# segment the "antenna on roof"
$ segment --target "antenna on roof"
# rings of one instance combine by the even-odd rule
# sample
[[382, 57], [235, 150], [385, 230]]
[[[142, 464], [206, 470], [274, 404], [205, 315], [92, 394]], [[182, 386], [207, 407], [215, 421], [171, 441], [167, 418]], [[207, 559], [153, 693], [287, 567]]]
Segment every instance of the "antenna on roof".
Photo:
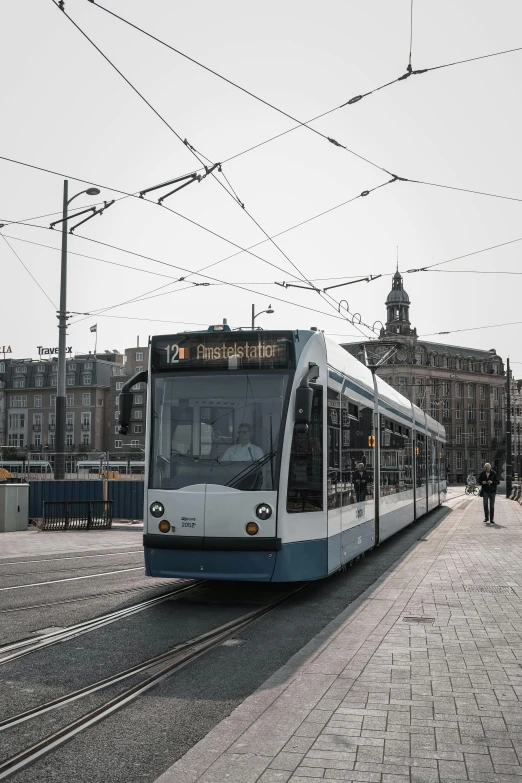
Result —
[[397, 253], [396, 268], [397, 273], [398, 271], [398, 261], [399, 255], [398, 246], [396, 246]]

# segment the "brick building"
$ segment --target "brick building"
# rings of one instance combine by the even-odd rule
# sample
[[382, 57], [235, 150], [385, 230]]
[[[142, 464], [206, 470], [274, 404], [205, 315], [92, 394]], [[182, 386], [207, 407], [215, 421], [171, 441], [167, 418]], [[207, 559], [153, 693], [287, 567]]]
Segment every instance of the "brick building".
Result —
[[134, 395], [131, 424], [128, 435], [124, 436], [118, 433], [119, 395], [124, 382], [142, 370], [146, 370], [148, 366], [149, 348], [139, 346], [125, 349], [124, 370], [126, 376], [124, 379], [114, 376], [110, 381], [109, 407], [108, 448], [115, 457], [119, 454], [137, 451], [136, 459], [142, 459], [145, 446], [146, 422], [147, 384], [143, 383], [137, 385], [131, 390]]
[[[43, 450], [54, 451], [56, 420], [55, 406], [58, 362], [54, 356], [50, 359], [0, 360], [0, 445], [37, 452]], [[69, 452], [79, 448], [104, 452], [108, 444], [109, 391], [112, 378], [121, 375], [124, 371], [122, 355], [115, 351], [95, 355], [80, 355], [67, 360], [66, 393], [66, 447]]]
[[505, 467], [505, 391], [506, 379], [503, 361], [493, 348], [487, 351], [420, 340], [415, 329], [411, 327], [409, 314], [410, 300], [403, 286], [402, 275], [397, 271], [393, 278], [392, 288], [386, 300], [387, 318], [378, 340], [344, 344], [344, 348], [363, 362], [381, 358], [393, 344], [398, 350], [376, 372], [402, 394], [444, 425], [447, 437], [447, 468], [450, 482], [463, 483], [469, 470], [477, 471], [489, 460], [503, 478]]

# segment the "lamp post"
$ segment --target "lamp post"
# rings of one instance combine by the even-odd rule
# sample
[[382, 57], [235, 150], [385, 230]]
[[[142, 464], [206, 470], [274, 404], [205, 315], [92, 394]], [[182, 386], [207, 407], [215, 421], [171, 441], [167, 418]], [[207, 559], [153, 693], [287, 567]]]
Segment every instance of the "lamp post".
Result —
[[64, 180], [63, 195], [62, 237], [61, 252], [60, 303], [60, 308], [58, 314], [58, 329], [59, 333], [58, 356], [58, 374], [56, 404], [56, 424], [54, 480], [63, 480], [65, 476], [65, 437], [66, 415], [66, 341], [67, 319], [66, 305], [67, 293], [67, 237], [68, 207], [72, 200], [85, 193], [90, 196], [100, 195], [100, 189], [93, 187], [87, 188], [68, 199], [68, 180]]
[[273, 314], [274, 312], [270, 304], [268, 309], [255, 314], [255, 306], [256, 305], [252, 304], [252, 310], [251, 327], [253, 331], [255, 328], [255, 319], [260, 315], [265, 313], [268, 314]]

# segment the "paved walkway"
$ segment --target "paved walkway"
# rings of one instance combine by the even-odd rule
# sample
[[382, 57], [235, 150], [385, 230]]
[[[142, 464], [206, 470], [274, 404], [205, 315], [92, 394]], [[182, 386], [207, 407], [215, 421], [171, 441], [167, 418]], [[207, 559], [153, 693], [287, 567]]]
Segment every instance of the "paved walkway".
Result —
[[498, 497], [495, 528], [484, 526], [481, 500], [464, 497], [450, 504], [454, 508], [445, 519], [358, 599], [229, 716], [158, 779], [159, 783], [310, 783], [314, 779], [392, 783], [454, 783], [465, 780], [483, 783], [514, 783], [522, 778], [522, 506]]
[[48, 531], [41, 531], [35, 528], [30, 528], [26, 531], [0, 533], [0, 560], [7, 558], [11, 559], [19, 557], [36, 557], [43, 554], [88, 551], [114, 550], [118, 548], [130, 548], [140, 550], [142, 546], [142, 526], [128, 527], [119, 529], [106, 530]]

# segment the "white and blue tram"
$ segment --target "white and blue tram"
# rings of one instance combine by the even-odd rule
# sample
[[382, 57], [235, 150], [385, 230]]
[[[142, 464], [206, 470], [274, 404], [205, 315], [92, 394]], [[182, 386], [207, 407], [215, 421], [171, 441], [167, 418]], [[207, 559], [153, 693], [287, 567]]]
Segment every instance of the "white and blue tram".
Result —
[[[232, 332], [224, 326], [150, 339], [149, 371], [140, 373], [125, 384], [120, 399], [120, 425], [124, 434], [131, 419], [132, 385], [145, 381], [149, 382], [144, 519], [145, 570], [149, 576], [285, 582], [319, 579], [328, 576], [440, 504], [446, 491], [445, 429], [323, 333], [308, 330]], [[368, 478], [363, 488], [357, 482], [356, 469], [359, 465]]]

